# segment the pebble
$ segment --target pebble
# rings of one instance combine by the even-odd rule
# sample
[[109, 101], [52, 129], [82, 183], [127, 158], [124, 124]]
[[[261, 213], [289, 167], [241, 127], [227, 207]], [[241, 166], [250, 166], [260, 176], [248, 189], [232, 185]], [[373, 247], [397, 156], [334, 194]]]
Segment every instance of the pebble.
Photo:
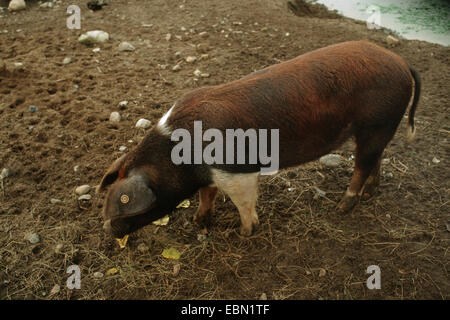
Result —
[[97, 47], [98, 48], [94, 48], [92, 51], [92, 52], [97, 53], [101, 51], [101, 49]]
[[390, 159], [388, 158], [383, 159], [381, 160], [381, 164], [386, 165], [390, 163]]
[[45, 3], [41, 3], [40, 6], [42, 8], [53, 8], [54, 6], [55, 5], [51, 2], [43, 2]]
[[61, 244], [57, 244], [55, 248], [55, 252], [57, 253], [61, 252], [62, 248], [63, 248], [63, 244], [59, 243]]
[[53, 204], [58, 204], [62, 202], [60, 199], [52, 198], [51, 200], [50, 198], [50, 203]]
[[9, 169], [7, 168], [3, 168], [0, 174], [0, 179], [4, 179], [10, 176], [11, 173]]
[[108, 41], [109, 39], [109, 34], [106, 32], [99, 30], [92, 30], [94, 31], [89, 31], [81, 35], [78, 39], [79, 42], [86, 45], [91, 45], [97, 43], [104, 43]]
[[79, 165], [75, 165], [73, 169], [75, 171], [73, 172], [78, 172], [80, 170], [80, 166]]
[[175, 264], [173, 267], [173, 275], [176, 276], [179, 274], [181, 267], [181, 265], [179, 264]]
[[319, 277], [322, 277], [326, 275], [326, 270], [322, 268], [321, 268], [319, 272]]
[[388, 172], [384, 175], [386, 179], [392, 179], [393, 177], [393, 173], [389, 172]]
[[179, 64], [175, 65], [172, 69], [172, 71], [177, 71], [181, 70], [181, 66]]
[[93, 274], [94, 278], [97, 278], [98, 279], [103, 277], [105, 275], [101, 272], [96, 272]]
[[138, 120], [136, 124], [136, 128], [141, 128], [146, 129], [150, 127], [151, 125], [151, 121], [150, 121], [146, 119], [142, 118]]
[[185, 58], [186, 62], [191, 63], [195, 62], [197, 59], [195, 56], [189, 56]]
[[38, 107], [36, 106], [30, 106], [29, 109], [29, 111], [33, 113], [37, 111]]
[[390, 46], [395, 46], [399, 44], [399, 40], [396, 38], [390, 35], [389, 34], [386, 38], [386, 43]]
[[198, 77], [203, 73], [198, 69], [197, 69], [192, 73], [196, 76]]
[[8, 9], [10, 11], [17, 11], [22, 10], [26, 8], [26, 5], [24, 0], [11, 0], [9, 4]]
[[165, 37], [166, 41], [170, 41], [172, 36], [171, 36], [170, 32], [168, 35], [167, 33]]
[[338, 167], [342, 164], [342, 160], [340, 155], [334, 154], [329, 154], [320, 158], [319, 161], [321, 164], [327, 167], [334, 168]]
[[84, 195], [90, 192], [91, 188], [89, 185], [83, 185], [81, 186], [80, 186], [75, 189], [75, 193], [78, 195]]
[[63, 60], [62, 64], [66, 65], [67, 64], [71, 63], [72, 59], [71, 57], [65, 57]]
[[208, 32], [204, 31], [202, 32], [201, 33], [200, 31], [199, 36], [203, 38], [207, 38], [209, 36]]
[[121, 51], [134, 51], [135, 49], [135, 47], [131, 44], [127, 42], [121, 42], [118, 47], [118, 50]]
[[86, 201], [91, 200], [92, 196], [88, 194], [83, 194], [85, 195], [82, 195], [79, 197], [78, 198], [79, 201], [84, 201], [82, 200]]
[[128, 101], [124, 100], [124, 101], [119, 102], [119, 108], [123, 109], [124, 108], [128, 105]]
[[206, 240], [207, 236], [203, 234], [197, 234], [197, 239], [198, 241], [202, 241]]
[[29, 241], [32, 244], [36, 244], [40, 242], [40, 238], [38, 234], [36, 233], [27, 233], [24, 238], [24, 239]]
[[432, 161], [435, 165], [436, 164], [440, 163], [440, 160], [435, 157], [432, 159]]
[[200, 77], [205, 78], [209, 78], [210, 76], [210, 74], [208, 73], [202, 73], [201, 72]]
[[120, 112], [112, 112], [110, 115], [109, 120], [110, 122], [114, 122], [115, 123], [120, 122], [121, 118], [120, 114], [118, 113]]
[[145, 253], [145, 252], [149, 251], [149, 247], [146, 244], [142, 243], [138, 245], [137, 250], [141, 252], [141, 253]]
[[209, 46], [207, 44], [201, 43], [196, 45], [196, 51], [200, 53], [205, 53], [209, 50]]
[[125, 146], [120, 146], [119, 149], [119, 151], [123, 152], [127, 150], [127, 147]]

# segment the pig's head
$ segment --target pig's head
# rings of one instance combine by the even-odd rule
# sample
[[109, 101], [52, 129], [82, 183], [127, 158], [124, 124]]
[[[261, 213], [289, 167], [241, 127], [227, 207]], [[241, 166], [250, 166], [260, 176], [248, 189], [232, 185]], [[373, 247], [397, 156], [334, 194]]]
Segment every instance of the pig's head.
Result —
[[162, 217], [165, 213], [159, 210], [158, 201], [155, 191], [156, 188], [154, 179], [148, 169], [144, 167], [127, 169], [127, 155], [124, 155], [113, 163], [104, 176], [97, 190], [99, 192], [108, 189], [103, 208], [104, 230], [116, 238], [120, 238]]

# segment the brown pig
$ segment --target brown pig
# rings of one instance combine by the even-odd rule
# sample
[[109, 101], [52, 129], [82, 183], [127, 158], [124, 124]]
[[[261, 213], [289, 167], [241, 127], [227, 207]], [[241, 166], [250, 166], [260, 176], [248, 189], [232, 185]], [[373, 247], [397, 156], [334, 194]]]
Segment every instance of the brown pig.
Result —
[[[337, 210], [345, 212], [353, 208], [363, 191], [372, 196], [379, 183], [380, 161], [383, 151], [393, 137], [412, 97], [412, 105], [409, 112], [407, 137], [414, 137], [414, 115], [420, 92], [420, 77], [401, 57], [390, 51], [367, 41], [350, 41], [316, 50], [285, 62], [265, 68], [233, 82], [197, 89], [181, 97], [150, 131], [136, 148], [114, 162], [104, 176], [98, 190], [109, 188], [103, 208], [105, 230], [115, 237], [122, 237], [173, 211], [177, 204], [199, 191], [200, 203], [194, 219], [197, 224], [205, 225], [213, 213], [215, 198], [219, 189], [229, 196], [238, 209], [241, 219], [241, 234], [250, 235], [258, 220], [256, 206], [259, 173], [268, 174], [268, 159], [276, 163], [273, 171], [299, 165], [316, 159], [336, 149], [350, 137], [354, 137], [356, 144], [354, 174]], [[193, 141], [182, 141], [184, 148], [180, 148], [183, 132], [194, 136]], [[236, 150], [234, 143], [238, 136], [244, 134]], [[228, 136], [232, 128], [235, 133]], [[270, 138], [271, 144], [264, 145]]]

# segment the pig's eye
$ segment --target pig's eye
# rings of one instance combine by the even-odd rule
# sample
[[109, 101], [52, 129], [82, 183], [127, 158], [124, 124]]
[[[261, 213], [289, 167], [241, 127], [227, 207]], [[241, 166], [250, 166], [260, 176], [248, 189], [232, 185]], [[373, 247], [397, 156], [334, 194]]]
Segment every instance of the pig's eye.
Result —
[[122, 195], [121, 195], [120, 199], [121, 203], [125, 204], [129, 202], [129, 200], [130, 200], [128, 195], [124, 194]]

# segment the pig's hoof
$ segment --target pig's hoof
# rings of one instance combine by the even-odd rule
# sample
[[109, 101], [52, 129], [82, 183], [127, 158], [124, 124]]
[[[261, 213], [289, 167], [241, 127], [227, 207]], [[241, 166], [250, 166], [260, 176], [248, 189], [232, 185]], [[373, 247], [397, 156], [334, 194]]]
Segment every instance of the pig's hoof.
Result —
[[211, 225], [211, 212], [208, 211], [208, 212], [200, 214], [199, 213], [199, 212], [196, 213], [193, 220], [195, 224], [201, 227], [207, 227]]
[[354, 195], [355, 196], [344, 196], [337, 206], [337, 208], [341, 213], [345, 213], [349, 211], [354, 208], [358, 201], [358, 196]]
[[251, 223], [250, 226], [246, 226], [242, 225], [241, 224], [240, 231], [241, 236], [247, 236], [245, 237], [251, 236], [253, 232], [257, 227], [259, 224], [259, 222], [257, 218], [256, 220]]
[[376, 193], [378, 185], [374, 184], [366, 184], [364, 188], [363, 196], [364, 200], [366, 200], [372, 198]]

